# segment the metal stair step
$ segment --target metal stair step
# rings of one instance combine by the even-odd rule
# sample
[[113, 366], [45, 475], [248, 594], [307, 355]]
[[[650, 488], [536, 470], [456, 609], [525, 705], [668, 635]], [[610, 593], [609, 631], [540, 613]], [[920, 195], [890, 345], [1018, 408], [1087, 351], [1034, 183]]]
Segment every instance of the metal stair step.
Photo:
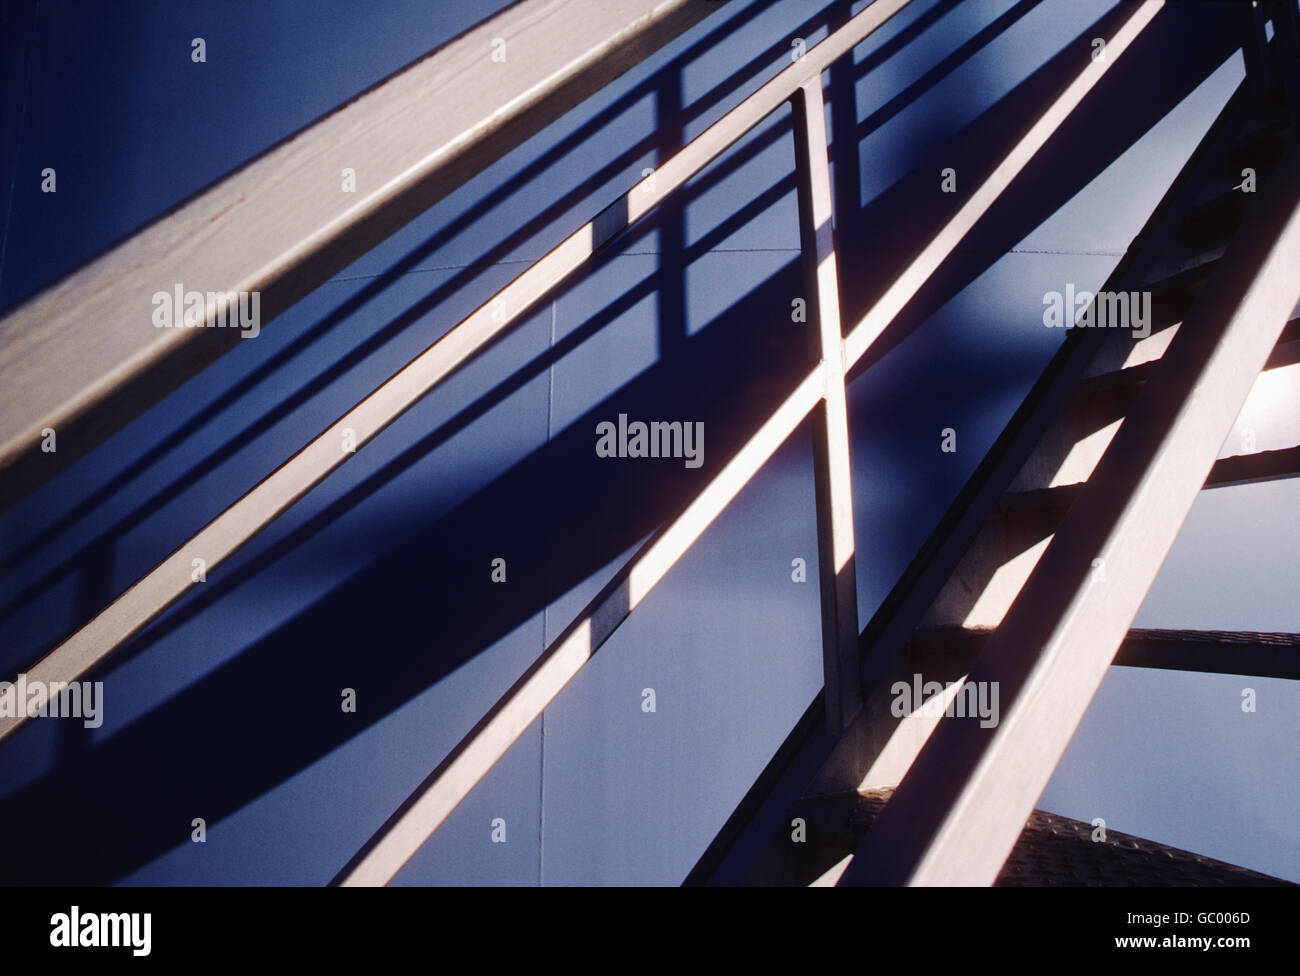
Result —
[[[1288, 448], [1238, 455], [1217, 459], [1204, 483], [1204, 488], [1213, 488], [1259, 481], [1300, 476], [1300, 445]], [[1055, 513], [1063, 515], [1078, 497], [1086, 482], [1008, 493], [998, 507], [997, 512], [1002, 518], [1012, 518], [1025, 513]]]
[[[1171, 629], [1131, 628], [1113, 659], [1113, 665], [1119, 666], [1270, 677], [1300, 680], [1300, 634], [1291, 633]], [[956, 657], [972, 665], [991, 636], [992, 630], [960, 627], [937, 627], [918, 630], [911, 641], [915, 660], [923, 662], [927, 656], [942, 655]]]
[[[1148, 379], [1159, 360], [1158, 359], [1087, 377], [1080, 384], [1076, 395], [1080, 397], [1096, 396], [1119, 390], [1134, 391]], [[1300, 362], [1300, 315], [1287, 323], [1265, 369], [1279, 368]]]

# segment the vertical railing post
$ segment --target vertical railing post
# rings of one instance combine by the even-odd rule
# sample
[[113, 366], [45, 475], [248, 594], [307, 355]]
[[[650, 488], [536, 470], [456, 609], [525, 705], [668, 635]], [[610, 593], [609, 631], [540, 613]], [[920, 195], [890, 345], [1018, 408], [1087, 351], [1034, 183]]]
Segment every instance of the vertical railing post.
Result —
[[813, 412], [818, 548], [822, 619], [825, 705], [828, 728], [842, 733], [860, 709], [858, 629], [853, 517], [843, 347], [832, 220], [832, 199], [821, 75], [806, 82], [792, 98], [801, 247], [809, 321], [816, 323], [825, 384], [821, 402]]

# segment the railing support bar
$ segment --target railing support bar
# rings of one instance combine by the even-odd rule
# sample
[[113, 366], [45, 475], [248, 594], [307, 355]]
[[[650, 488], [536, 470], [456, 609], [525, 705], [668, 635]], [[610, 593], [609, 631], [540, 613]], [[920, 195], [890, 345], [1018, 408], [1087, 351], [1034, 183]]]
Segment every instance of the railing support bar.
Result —
[[824, 698], [828, 728], [837, 734], [845, 730], [861, 708], [853, 512], [843, 351], [832, 215], [832, 193], [827, 156], [827, 141], [821, 76], [808, 79], [792, 97], [800, 234], [807, 306], [811, 321], [816, 323], [824, 380], [823, 398], [813, 412], [815, 486], [823, 644]]

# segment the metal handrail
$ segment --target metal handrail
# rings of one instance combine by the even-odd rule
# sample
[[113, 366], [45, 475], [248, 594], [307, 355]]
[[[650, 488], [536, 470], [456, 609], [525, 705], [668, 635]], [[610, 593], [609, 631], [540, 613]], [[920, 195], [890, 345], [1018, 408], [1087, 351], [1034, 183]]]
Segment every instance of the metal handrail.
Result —
[[[906, 4], [877, 1], [752, 95], [663, 166], [676, 187], [715, 155], [708, 138], [733, 120], [749, 119], [745, 132], [787, 99], [795, 99], [796, 147], [800, 173], [800, 227], [812, 227], [815, 235], [801, 234], [805, 272], [823, 300], [818, 308], [823, 358], [731, 460], [675, 520], [649, 540], [500, 699], [337, 876], [334, 882], [345, 885], [386, 884], [528, 727], [806, 416], [820, 407], [829, 420], [818, 424], [815, 446], [830, 483], [817, 486], [826, 687], [823, 694], [831, 727], [838, 731], [853, 717], [844, 696], [857, 697], [856, 622], [850, 660], [837, 637], [844, 633], [843, 618], [856, 613], [855, 594], [848, 600], [835, 585], [852, 574], [852, 508], [838, 503], [851, 495], [848, 484], [847, 435], [832, 418], [843, 403], [845, 375], [972, 227], [1160, 10], [1164, 0], [1143, 0], [1107, 40], [1108, 59], [1091, 61], [1029, 128], [973, 194], [835, 349], [839, 328], [833, 248], [822, 250], [829, 237], [829, 214], [820, 213], [818, 198], [829, 199], [823, 140], [815, 153], [808, 149], [812, 137], [824, 138], [822, 107], [821, 72]], [[826, 573], [827, 554], [842, 565], [834, 573]]]
[[[524, 0], [484, 21], [257, 157], [0, 318], [0, 470], [0, 509], [5, 508], [70, 464], [235, 344], [238, 330], [210, 326], [227, 324], [225, 295], [258, 295], [260, 324], [265, 324], [497, 160], [707, 16], [714, 6], [701, 0]], [[207, 295], [207, 303], [190, 328], [153, 328], [151, 296], [179, 286]], [[58, 452], [42, 451], [44, 429], [58, 432]], [[355, 184], [345, 193], [340, 181], [350, 170]]]
[[[72, 681], [97, 664], [189, 589], [191, 559], [200, 555], [211, 568], [231, 554], [350, 456], [339, 448], [344, 430], [351, 430], [359, 448], [485, 347], [560, 283], [788, 100], [793, 102], [803, 261], [821, 338], [821, 359], [680, 515], [652, 536], [460, 742], [334, 880], [347, 885], [387, 883], [529, 726], [806, 417], [814, 413], [826, 707], [831, 729], [844, 729], [859, 706], [856, 603], [844, 376], [1159, 11], [1165, 0], [1142, 0], [1107, 40], [1107, 59], [1091, 60], [1064, 91], [1053, 100], [957, 212], [845, 336], [839, 320], [821, 73], [906, 6], [911, 0], [877, 0], [750, 95], [655, 171], [577, 230], [389, 379], [30, 669], [30, 680]], [[13, 732], [26, 716], [0, 717], [0, 740]]]
[[[218, 565], [353, 454], [340, 448], [347, 430], [349, 442], [359, 449], [485, 347], [567, 277], [783, 103], [800, 88], [911, 0], [879, 0], [760, 88], [665, 163], [547, 253], [278, 468], [28, 670], [31, 680], [72, 681], [98, 663], [191, 588], [191, 559], [202, 558], [208, 570]], [[0, 716], [0, 742], [26, 720], [24, 715]]]

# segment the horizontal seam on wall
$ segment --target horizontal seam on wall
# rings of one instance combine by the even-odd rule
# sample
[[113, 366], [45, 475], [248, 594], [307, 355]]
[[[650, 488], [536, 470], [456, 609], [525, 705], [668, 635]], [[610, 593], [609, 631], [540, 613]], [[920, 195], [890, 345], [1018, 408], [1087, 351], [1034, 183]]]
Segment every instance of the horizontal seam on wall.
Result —
[[[993, 251], [975, 248], [956, 248], [953, 254], [1021, 254], [1075, 256], [1122, 257], [1124, 252], [1107, 250], [1072, 250], [1015, 248], [1005, 251]], [[800, 248], [714, 248], [707, 251], [693, 251], [689, 248], [676, 252], [652, 251], [628, 251], [615, 254], [608, 257], [661, 256], [668, 254], [787, 253], [795, 254], [800, 253]], [[395, 278], [413, 274], [443, 271], [455, 271], [478, 268], [484, 270], [494, 267], [532, 265], [539, 258], [507, 260], [481, 264], [476, 263], [439, 265], [422, 268], [415, 268], [399, 273]], [[359, 280], [370, 280], [387, 276], [392, 272], [339, 276], [328, 279], [327, 283], [340, 283]], [[917, 249], [881, 247], [839, 247], [837, 253], [857, 253], [887, 251], [912, 251]]]

